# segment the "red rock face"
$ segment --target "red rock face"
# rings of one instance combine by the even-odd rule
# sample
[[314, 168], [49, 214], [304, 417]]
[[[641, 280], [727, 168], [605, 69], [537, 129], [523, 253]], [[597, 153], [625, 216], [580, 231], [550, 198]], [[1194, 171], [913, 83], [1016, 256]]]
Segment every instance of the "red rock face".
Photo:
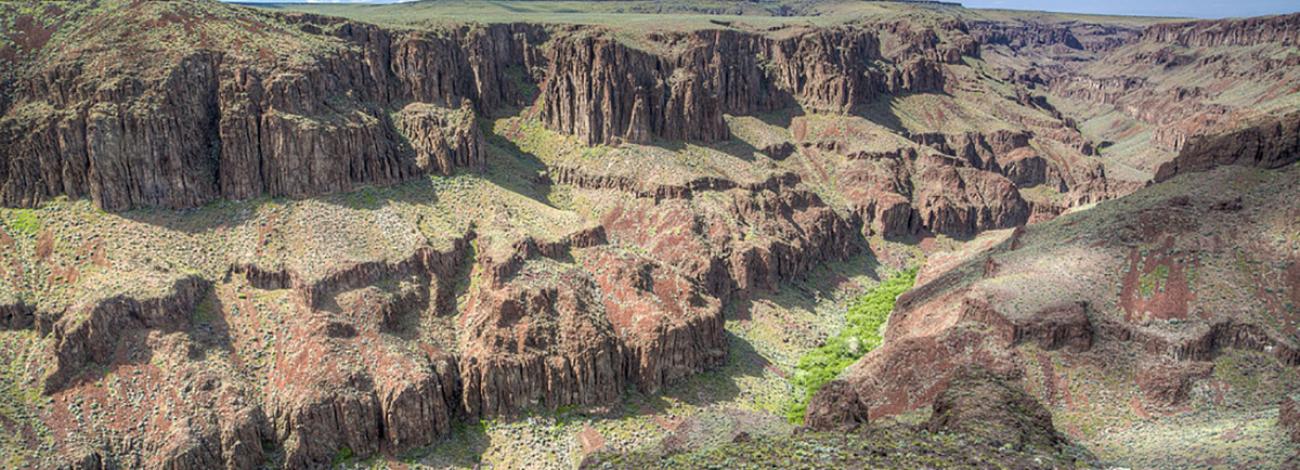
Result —
[[595, 277], [596, 283], [604, 294], [604, 308], [615, 334], [624, 345], [629, 377], [641, 390], [654, 391], [665, 384], [682, 379], [724, 361], [727, 351], [721, 311], [721, 303], [685, 277], [672, 273], [671, 269], [641, 256], [596, 247], [584, 256], [584, 265]]
[[[206, 420], [180, 430], [149, 423], [150, 436], [131, 452], [119, 449], [86, 450], [89, 461], [128, 454], [163, 465], [238, 466], [263, 459], [260, 448], [281, 448], [286, 466], [324, 466], [342, 447], [362, 456], [427, 446], [461, 420], [514, 415], [530, 409], [610, 403], [630, 384], [647, 393], [724, 362], [728, 351], [720, 298], [736, 299], [802, 275], [817, 262], [846, 256], [854, 251], [852, 228], [811, 193], [796, 191], [776, 182], [748, 188], [729, 184], [691, 189], [678, 199], [633, 198], [609, 216], [610, 236], [598, 225], [549, 242], [525, 237], [509, 243], [465, 236], [444, 249], [421, 248], [405, 258], [340, 266], [308, 278], [292, 270], [269, 270], [253, 265], [232, 266], [226, 278], [214, 284], [200, 279], [173, 286], [174, 293], [160, 299], [112, 299], [95, 305], [86, 321], [11, 305], [4, 310], [22, 327], [38, 327], [56, 339], [46, 387], [50, 394], [86, 399], [103, 385], [88, 367], [89, 363], [131, 368], [133, 351], [144, 349], [162, 355], [153, 337], [164, 334], [178, 343], [165, 356], [209, 376], [221, 394], [195, 402], [221, 410], [217, 413], [170, 407], [158, 412], [182, 413]], [[256, 362], [245, 375], [195, 362], [184, 349], [221, 347]], [[730, 199], [712, 221], [697, 225], [689, 207], [700, 192], [716, 192]], [[217, 324], [213, 339], [194, 335], [211, 327], [195, 324], [191, 313], [210, 302]], [[60, 439], [91, 437], [71, 424], [55, 429]], [[146, 368], [151, 382], [188, 369]], [[640, 218], [662, 221], [664, 230], [649, 238]], [[162, 393], [193, 397], [182, 381], [161, 388]], [[458, 307], [456, 285], [470, 285]], [[750, 240], [737, 235], [748, 231], [764, 235]], [[125, 406], [107, 397], [98, 403]], [[682, 250], [693, 241], [700, 250]]]
[[[1137, 407], [1143, 413], [1184, 407], [1197, 384], [1212, 377], [1216, 357], [1228, 350], [1255, 351], [1284, 369], [1300, 364], [1293, 333], [1286, 325], [1295, 312], [1271, 307], [1292, 293], [1278, 286], [1285, 282], [1291, 266], [1287, 260], [1259, 266], [1260, 273], [1244, 274], [1241, 262], [1252, 257], [1288, 260], [1289, 249], [1254, 244], [1255, 235], [1278, 228], [1270, 223], [1239, 218], [1234, 198], [1250, 193], [1254, 203], [1276, 208], [1288, 205], [1295, 185], [1279, 183], [1295, 170], [1277, 170], [1270, 188], [1230, 189], [1223, 182], [1252, 172], [1223, 168], [1200, 176], [1228, 194], [1170, 196], [1160, 184], [1115, 203], [1117, 210], [1094, 215], [1113, 221], [1098, 233], [1085, 228], [1100, 223], [1091, 215], [984, 235], [957, 252], [932, 256], [914, 289], [899, 297], [890, 317], [883, 345], [846, 370], [835, 385], [815, 395], [809, 405], [809, 425], [824, 430], [929, 406], [950, 376], [963, 368], [976, 365], [1031, 384], [1045, 398], [1069, 409], [1073, 400], [1071, 381], [1061, 382], [1062, 367], [1074, 372], [1099, 368], [1131, 378]], [[1227, 300], [1200, 296], [1225, 280], [1264, 279], [1270, 287]], [[1069, 275], [1048, 274], [1035, 265], [1069, 270]], [[1236, 239], [1240, 245], [1223, 245], [1218, 239]], [[1065, 279], [1090, 279], [1083, 284]], [[1244, 252], [1232, 246], [1252, 246]]]
[[[721, 212], [708, 211], [698, 217], [689, 199], [668, 200], [656, 204], [642, 198], [617, 206], [603, 216], [603, 222], [614, 238], [633, 245], [647, 247], [651, 254], [696, 279], [701, 279], [709, 293], [725, 301], [746, 297], [754, 291], [774, 289], [780, 282], [802, 276], [818, 261], [842, 258], [855, 253], [858, 248], [852, 241], [852, 228], [813, 193], [791, 190], [780, 191], [735, 189], [723, 193], [733, 202]], [[769, 235], [748, 239], [743, 236], [751, 227]]]
[[1189, 291], [1186, 275], [1187, 269], [1195, 269], [1195, 260], [1185, 260], [1170, 255], [1167, 251], [1173, 246], [1174, 240], [1169, 236], [1160, 249], [1144, 256], [1135, 248], [1131, 251], [1129, 267], [1124, 280], [1121, 302], [1130, 322], [1138, 323], [1151, 320], [1187, 319], [1188, 315], [1188, 304], [1194, 301], [1194, 294]]
[[617, 397], [625, 382], [623, 353], [612, 326], [599, 307], [596, 288], [579, 270], [562, 272], [554, 279], [530, 279], [531, 273], [523, 270], [513, 278], [472, 293], [464, 315], [458, 321], [463, 332], [462, 349], [464, 357], [461, 371], [466, 390], [465, 407], [470, 414], [477, 416], [499, 416], [532, 407], [556, 408], [563, 405], [605, 403]]
[[1286, 431], [1293, 442], [1300, 442], [1300, 403], [1294, 397], [1287, 397], [1281, 404], [1278, 423]]

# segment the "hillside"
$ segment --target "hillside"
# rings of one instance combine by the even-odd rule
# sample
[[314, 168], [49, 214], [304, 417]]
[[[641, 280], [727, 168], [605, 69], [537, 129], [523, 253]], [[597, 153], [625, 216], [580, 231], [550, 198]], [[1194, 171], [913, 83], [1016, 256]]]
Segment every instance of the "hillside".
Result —
[[[928, 3], [820, 1], [699, 2], [427, 1], [393, 5], [277, 5], [257, 8], [209, 1], [101, 1], [0, 3], [0, 420], [0, 460], [5, 466], [47, 468], [316, 468], [333, 466], [567, 468], [579, 465], [721, 465], [771, 444], [773, 465], [917, 466], [976, 465], [997, 461], [1006, 438], [981, 433], [984, 424], [1033, 423], [1008, 457], [1027, 466], [1154, 465], [1172, 455], [1267, 467], [1296, 452], [1276, 422], [1291, 422], [1296, 340], [1296, 167], [1300, 138], [1295, 16], [1205, 22], [985, 11]], [[805, 356], [833, 339], [862, 359], [812, 397], [807, 424], [819, 429], [861, 428], [854, 435], [792, 434]], [[849, 311], [883, 281], [920, 266], [917, 287], [899, 299], [876, 351], [852, 337]], [[974, 393], [946, 386], [966, 356], [993, 372], [962, 380]], [[839, 449], [811, 465], [799, 452], [810, 447]], [[938, 460], [873, 457], [919, 449]], [[955, 311], [954, 295], [988, 307]], [[946, 338], [960, 351], [934, 360]]]

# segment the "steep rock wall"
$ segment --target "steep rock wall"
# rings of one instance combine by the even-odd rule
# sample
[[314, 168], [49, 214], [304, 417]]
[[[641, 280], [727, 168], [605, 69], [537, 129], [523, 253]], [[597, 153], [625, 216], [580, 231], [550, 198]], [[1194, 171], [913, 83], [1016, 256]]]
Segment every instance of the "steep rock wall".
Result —
[[1300, 113], [1291, 113], [1286, 115], [1267, 119], [1262, 122], [1229, 133], [1192, 139], [1174, 159], [1163, 164], [1157, 169], [1154, 182], [1162, 182], [1184, 173], [1210, 170], [1221, 165], [1243, 165], [1269, 169], [1282, 167], [1300, 160]]
[[[303, 63], [269, 65], [232, 56], [219, 49], [201, 50], [165, 66], [162, 78], [137, 77], [126, 71], [86, 71], [77, 62], [59, 63], [20, 79], [12, 88], [19, 99], [0, 121], [4, 165], [0, 165], [0, 203], [9, 206], [33, 206], [58, 195], [90, 198], [107, 211], [142, 207], [189, 208], [220, 198], [242, 199], [264, 195], [298, 197], [347, 190], [360, 183], [394, 183], [432, 170], [449, 171], [441, 158], [452, 165], [480, 160], [471, 135], [444, 150], [405, 147], [385, 108], [413, 101], [455, 108], [467, 99], [478, 113], [525, 104], [533, 69], [542, 59], [535, 49], [546, 33], [539, 25], [495, 25], [474, 29], [462, 28], [439, 32], [391, 32], [369, 25], [310, 15], [283, 16], [318, 34], [337, 38], [346, 44]], [[439, 139], [434, 128], [408, 123], [403, 129], [413, 141], [426, 143]], [[438, 165], [423, 165], [429, 153], [441, 154]]]
[[1178, 23], [1157, 24], [1147, 28], [1142, 35], [1143, 40], [1171, 43], [1192, 47], [1247, 46], [1270, 42], [1293, 46], [1300, 43], [1300, 14], [1285, 15], [1228, 20], [1213, 20]]

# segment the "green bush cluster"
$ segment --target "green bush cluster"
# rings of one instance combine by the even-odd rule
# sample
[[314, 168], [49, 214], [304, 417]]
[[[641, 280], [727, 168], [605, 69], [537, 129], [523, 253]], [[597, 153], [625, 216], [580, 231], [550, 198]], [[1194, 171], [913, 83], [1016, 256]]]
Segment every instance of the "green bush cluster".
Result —
[[28, 209], [16, 209], [11, 212], [11, 216], [6, 222], [7, 227], [12, 231], [10, 233], [31, 236], [35, 236], [41, 227], [41, 223], [34, 210]]
[[846, 324], [839, 334], [828, 339], [824, 344], [802, 356], [797, 364], [792, 381], [796, 389], [796, 394], [787, 412], [787, 417], [792, 423], [799, 424], [803, 421], [809, 399], [816, 391], [839, 375], [842, 371], [866, 354], [880, 345], [884, 326], [898, 296], [912, 287], [916, 277], [916, 269], [912, 268], [898, 273], [882, 282], [855, 300], [846, 312]]

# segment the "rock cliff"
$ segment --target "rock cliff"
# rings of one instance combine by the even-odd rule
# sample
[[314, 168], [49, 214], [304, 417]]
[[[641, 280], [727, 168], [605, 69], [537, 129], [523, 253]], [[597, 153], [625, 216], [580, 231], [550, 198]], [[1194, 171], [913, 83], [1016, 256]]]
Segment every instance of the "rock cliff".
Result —
[[[479, 29], [454, 28], [440, 32], [392, 32], [370, 25], [311, 15], [262, 15], [261, 21], [298, 27], [267, 34], [270, 41], [319, 44], [322, 50], [307, 56], [274, 57], [288, 52], [265, 50], [252, 56], [232, 44], [195, 43], [189, 52], [161, 51], [166, 61], [94, 70], [75, 62], [40, 63], [9, 87], [17, 98], [0, 122], [6, 163], [0, 171], [0, 201], [9, 206], [33, 206], [57, 196], [90, 197], [101, 208], [117, 211], [140, 207], [190, 208], [221, 198], [245, 199], [262, 195], [300, 197], [348, 190], [359, 184], [397, 182], [431, 171], [446, 173], [459, 166], [482, 166], [471, 117], [453, 123], [429, 118], [431, 106], [458, 107], [467, 99], [478, 114], [525, 104], [532, 81], [531, 71], [541, 60], [535, 46], [546, 36], [542, 27], [527, 25], [495, 25]], [[407, 106], [395, 118], [387, 111], [411, 101], [425, 108]], [[187, 14], [184, 6], [172, 5], [167, 13]], [[107, 51], [96, 59], [111, 60]], [[220, 20], [207, 27], [222, 28]]]
[[1154, 178], [1155, 182], [1166, 181], [1180, 174], [1209, 170], [1222, 165], [1243, 165], [1268, 169], [1279, 168], [1300, 160], [1300, 113], [1292, 113], [1284, 116], [1264, 119], [1260, 122], [1226, 134], [1199, 137], [1193, 140], [1173, 159], [1160, 165]]
[[1257, 45], [1263, 43], [1275, 43], [1293, 46], [1300, 42], [1300, 14], [1283, 15], [1227, 20], [1216, 20], [1181, 23], [1170, 23], [1153, 25], [1143, 32], [1142, 39], [1152, 41], [1177, 44], [1189, 47], [1207, 47]]
[[[884, 342], [812, 398], [808, 409], [809, 425], [819, 429], [837, 429], [931, 405], [936, 406], [948, 380], [975, 365], [1017, 380], [1060, 414], [1093, 413], [1078, 407], [1078, 393], [1133, 393], [1140, 397], [1131, 404], [1113, 404], [1121, 409], [1175, 410], [1198, 398], [1192, 392], [1237, 367], [1220, 357], [1250, 357], [1251, 366], [1273, 371], [1292, 369], [1297, 363], [1295, 335], [1271, 322], [1274, 315], [1293, 316], [1282, 303], [1295, 288], [1289, 280], [1293, 248], [1257, 245], [1252, 241], [1280, 229], [1271, 222], [1246, 222], [1236, 198], [1249, 199], [1252, 213], [1295, 212], [1287, 208], [1296, 186], [1287, 182], [1298, 171], [1295, 165], [1269, 171], [1230, 165], [1205, 172], [1182, 174], [1117, 201], [1104, 202], [1086, 212], [1019, 229], [987, 232], [954, 252], [933, 254], [918, 276], [917, 287], [899, 297], [888, 320]], [[1199, 295], [1206, 275], [1231, 277], [1236, 282], [1264, 282], [1273, 287], [1226, 298]], [[1250, 259], [1282, 259], [1264, 268], [1268, 273], [1244, 274], [1222, 260], [1223, 252], [1250, 245], [1243, 255]], [[1102, 369], [1123, 381], [1097, 388], [1064, 377], [1069, 371]], [[1260, 178], [1260, 185], [1231, 187], [1236, 178]], [[1273, 406], [1277, 399], [1267, 394], [1251, 406]], [[1197, 242], [1204, 236], [1236, 241], [1228, 244]], [[1212, 194], [1192, 188], [1207, 187], [1219, 188]], [[1194, 264], [1198, 278], [1185, 275]], [[899, 368], [900, 363], [925, 365]]]

